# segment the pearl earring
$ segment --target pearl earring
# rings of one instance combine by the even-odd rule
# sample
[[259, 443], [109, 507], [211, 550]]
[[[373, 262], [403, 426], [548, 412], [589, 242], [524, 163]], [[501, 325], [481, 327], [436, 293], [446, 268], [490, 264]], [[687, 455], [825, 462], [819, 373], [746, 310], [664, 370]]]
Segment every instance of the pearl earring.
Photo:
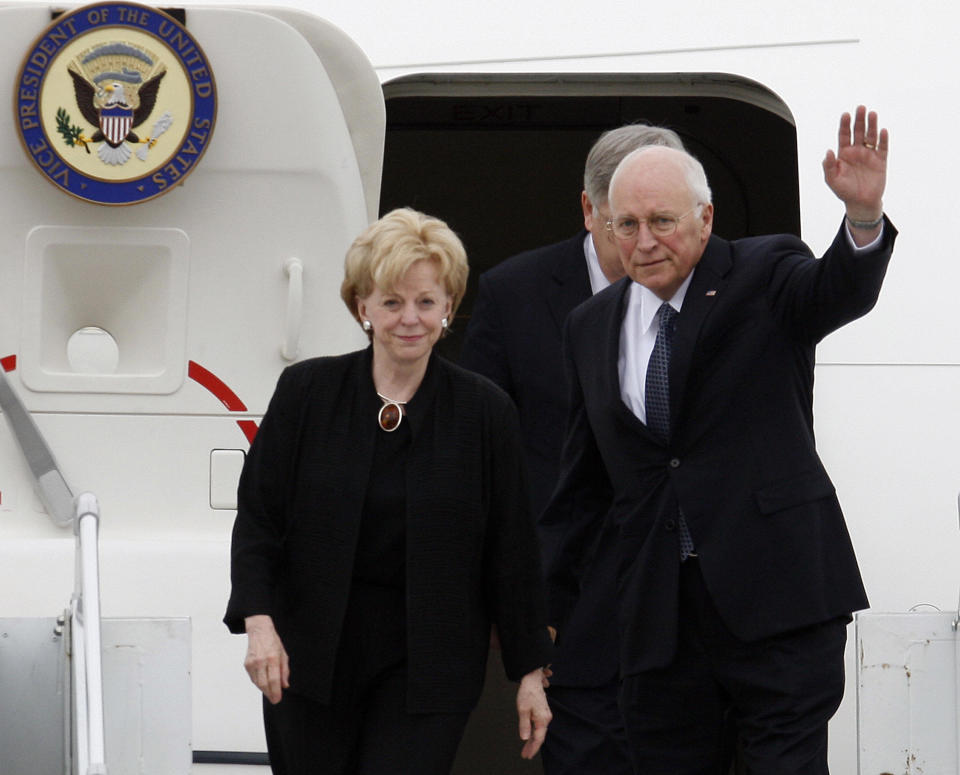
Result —
[[445, 331], [448, 327], [448, 321], [447, 317], [443, 317], [441, 321], [441, 326]]
[[362, 326], [364, 330], [365, 331], [370, 332], [372, 329], [372, 324], [370, 320], [366, 319], [362, 321]]

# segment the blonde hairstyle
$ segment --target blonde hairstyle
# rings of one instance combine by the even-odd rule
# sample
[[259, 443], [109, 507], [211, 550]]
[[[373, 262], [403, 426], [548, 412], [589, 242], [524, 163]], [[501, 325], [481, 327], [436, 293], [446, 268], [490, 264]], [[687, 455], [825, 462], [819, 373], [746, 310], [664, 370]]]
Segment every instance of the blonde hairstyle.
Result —
[[456, 312], [465, 292], [469, 270], [465, 249], [457, 235], [441, 220], [409, 208], [398, 208], [388, 213], [372, 224], [357, 237], [347, 252], [345, 262], [345, 275], [341, 287], [340, 295], [353, 317], [359, 322], [358, 300], [368, 297], [376, 287], [385, 291], [392, 290], [416, 261], [425, 260], [433, 262], [437, 270], [438, 280], [451, 298], [451, 319]]

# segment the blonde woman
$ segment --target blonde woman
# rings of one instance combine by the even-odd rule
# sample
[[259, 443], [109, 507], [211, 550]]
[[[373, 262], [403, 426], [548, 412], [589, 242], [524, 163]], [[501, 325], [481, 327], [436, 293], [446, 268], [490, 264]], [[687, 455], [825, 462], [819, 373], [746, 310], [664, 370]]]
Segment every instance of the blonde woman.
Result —
[[508, 397], [487, 380], [450, 363], [432, 352], [463, 298], [469, 268], [461, 241], [443, 222], [406, 208], [388, 213], [359, 236], [348, 251], [341, 297], [371, 340], [365, 351], [304, 361], [283, 371], [241, 476], [232, 551], [232, 592], [225, 619], [231, 631], [249, 636], [245, 668], [264, 696], [265, 727], [273, 773], [449, 773], [467, 719], [481, 692], [491, 625], [497, 626], [507, 675], [520, 682], [517, 704], [523, 757], [533, 757], [542, 743], [550, 717], [543, 689], [550, 647], [545, 621], [539, 555], [528, 500], [516, 412]]

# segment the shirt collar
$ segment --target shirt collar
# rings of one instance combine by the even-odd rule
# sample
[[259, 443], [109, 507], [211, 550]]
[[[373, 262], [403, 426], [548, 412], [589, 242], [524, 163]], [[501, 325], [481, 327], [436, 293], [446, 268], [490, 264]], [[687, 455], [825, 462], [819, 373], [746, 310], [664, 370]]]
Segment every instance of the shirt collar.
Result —
[[[646, 333], [652, 325], [662, 304], [663, 300], [652, 291], [636, 282], [631, 282], [629, 305], [630, 311], [637, 315], [642, 333]], [[693, 276], [693, 272], [691, 272], [668, 302], [679, 314], [688, 288]]]
[[593, 234], [588, 231], [584, 240], [584, 252], [586, 259], [592, 294], [596, 294], [611, 284], [605, 275], [600, 265], [599, 260], [593, 240]]

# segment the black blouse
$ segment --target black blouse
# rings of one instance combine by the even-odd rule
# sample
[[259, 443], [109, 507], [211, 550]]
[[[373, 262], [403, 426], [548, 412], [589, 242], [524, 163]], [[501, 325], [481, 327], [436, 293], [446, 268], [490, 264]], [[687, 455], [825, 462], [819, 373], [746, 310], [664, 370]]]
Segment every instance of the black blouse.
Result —
[[410, 424], [402, 420], [396, 431], [377, 431], [371, 470], [361, 521], [353, 571], [353, 581], [399, 589], [405, 587], [406, 491], [406, 457], [409, 453], [411, 439]]

